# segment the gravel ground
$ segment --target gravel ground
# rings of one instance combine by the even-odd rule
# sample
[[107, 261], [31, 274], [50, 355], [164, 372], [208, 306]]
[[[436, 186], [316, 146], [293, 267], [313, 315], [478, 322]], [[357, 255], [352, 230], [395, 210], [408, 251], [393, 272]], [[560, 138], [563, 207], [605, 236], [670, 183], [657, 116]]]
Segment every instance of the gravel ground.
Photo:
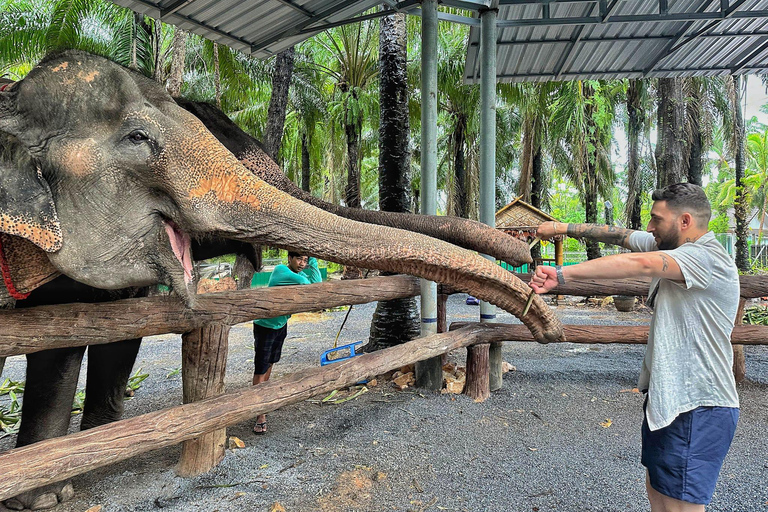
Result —
[[[175, 476], [173, 467], [180, 453], [179, 445], [144, 455], [74, 478], [76, 497], [56, 510], [63, 512], [82, 512], [98, 504], [106, 511], [272, 511], [277, 502], [288, 511], [478, 511], [647, 511], [643, 469], [639, 463], [640, 448], [641, 396], [633, 392], [645, 346], [505, 343], [502, 356], [517, 369], [504, 375], [504, 387], [483, 404], [462, 396], [412, 390], [397, 391], [384, 382], [355, 399], [334, 406], [306, 401], [269, 414], [269, 434], [258, 437], [251, 434], [252, 422], [231, 426], [227, 432], [244, 440], [246, 448], [228, 452], [222, 463], [208, 474], [187, 480]], [[768, 511], [768, 347], [746, 347], [748, 380], [739, 386], [743, 409], [735, 440], [727, 458], [709, 511]], [[180, 335], [150, 337], [143, 345], [136, 364], [149, 374], [135, 398], [126, 404], [126, 417], [181, 404], [181, 377], [170, 373], [180, 366]], [[332, 345], [346, 309], [327, 313], [295, 315], [291, 322], [282, 360], [276, 367], [272, 378], [318, 365], [320, 354]], [[252, 336], [250, 324], [239, 324], [231, 330], [227, 380], [229, 391], [249, 385], [252, 372]], [[631, 313], [617, 313], [613, 307], [594, 308], [581, 305], [555, 308], [564, 323], [627, 324], [648, 323], [650, 314], [642, 307]], [[354, 307], [341, 335], [340, 344], [366, 339], [375, 304]], [[478, 318], [478, 307], [464, 305], [465, 295], [457, 294], [448, 299], [449, 322]], [[24, 358], [9, 358], [3, 378], [23, 379]], [[11, 448], [14, 438], [0, 439], [0, 450]], [[451, 354], [451, 360], [463, 364], [464, 350]], [[517, 321], [506, 313], [498, 315], [501, 322]]]

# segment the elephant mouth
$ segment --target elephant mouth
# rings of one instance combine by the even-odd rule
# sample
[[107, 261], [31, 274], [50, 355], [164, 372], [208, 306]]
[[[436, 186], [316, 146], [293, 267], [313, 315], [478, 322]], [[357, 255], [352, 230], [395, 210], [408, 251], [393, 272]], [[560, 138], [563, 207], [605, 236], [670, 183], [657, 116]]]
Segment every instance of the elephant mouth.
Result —
[[170, 241], [172, 251], [176, 258], [182, 266], [184, 273], [184, 280], [187, 285], [193, 283], [191, 251], [191, 240], [189, 236], [179, 228], [179, 226], [172, 221], [164, 219], [163, 224]]

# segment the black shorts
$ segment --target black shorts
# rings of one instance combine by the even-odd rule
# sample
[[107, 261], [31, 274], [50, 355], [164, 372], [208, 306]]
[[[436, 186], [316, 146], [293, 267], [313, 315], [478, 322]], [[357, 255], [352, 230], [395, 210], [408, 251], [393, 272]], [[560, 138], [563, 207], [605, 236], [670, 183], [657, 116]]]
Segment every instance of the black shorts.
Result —
[[254, 361], [254, 375], [266, 374], [271, 364], [280, 361], [282, 348], [287, 335], [287, 324], [279, 329], [273, 329], [261, 326], [257, 324], [253, 324], [255, 354]]

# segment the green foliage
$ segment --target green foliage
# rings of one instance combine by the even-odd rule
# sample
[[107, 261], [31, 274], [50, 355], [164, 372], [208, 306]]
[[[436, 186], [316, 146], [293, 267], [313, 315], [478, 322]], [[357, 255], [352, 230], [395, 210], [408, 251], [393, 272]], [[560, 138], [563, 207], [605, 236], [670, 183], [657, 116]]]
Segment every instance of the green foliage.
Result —
[[752, 306], [745, 309], [743, 319], [743, 324], [756, 325], [768, 325], [768, 306], [755, 305], [757, 306]]
[[0, 385], [0, 397], [8, 395], [8, 404], [0, 404], [0, 440], [4, 437], [18, 433], [21, 420], [21, 405], [17, 396], [24, 393], [24, 381], [13, 381], [7, 378]]

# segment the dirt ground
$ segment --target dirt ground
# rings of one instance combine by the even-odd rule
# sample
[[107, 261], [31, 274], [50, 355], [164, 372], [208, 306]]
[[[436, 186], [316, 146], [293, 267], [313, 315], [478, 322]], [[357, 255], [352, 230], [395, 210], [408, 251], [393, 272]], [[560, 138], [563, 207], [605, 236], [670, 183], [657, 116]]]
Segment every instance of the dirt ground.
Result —
[[[223, 462], [208, 474], [184, 480], [173, 471], [181, 449], [177, 446], [149, 453], [73, 478], [76, 497], [56, 509], [62, 512], [83, 512], [99, 505], [103, 511], [364, 511], [645, 511], [644, 471], [639, 462], [642, 397], [634, 389], [643, 355], [644, 346], [505, 343], [502, 356], [515, 368], [504, 375], [504, 387], [481, 404], [462, 395], [442, 394], [410, 388], [400, 391], [387, 382], [342, 393], [322, 403], [324, 395], [269, 413], [267, 436], [252, 435], [252, 421], [230, 427], [227, 433], [242, 440], [246, 448], [229, 450]], [[736, 436], [708, 511], [768, 511], [768, 347], [747, 347], [747, 381], [738, 386], [743, 408]], [[168, 335], [145, 339], [135, 367], [149, 375], [126, 408], [127, 418], [181, 403], [180, 336]], [[298, 315], [290, 320], [283, 360], [275, 366], [273, 378], [318, 365], [321, 353], [331, 347], [347, 309]], [[617, 313], [613, 306], [561, 305], [554, 309], [565, 323], [636, 325], [649, 322], [649, 312], [640, 306], [630, 313]], [[228, 391], [248, 386], [252, 372], [253, 342], [250, 324], [239, 324], [231, 330], [227, 380]], [[375, 304], [354, 307], [340, 337], [340, 344], [366, 339]], [[449, 298], [449, 322], [478, 318], [478, 307], [464, 305], [464, 294]], [[3, 378], [23, 379], [25, 363], [22, 357], [9, 358]], [[463, 365], [464, 350], [450, 354], [452, 363]], [[15, 438], [0, 439], [0, 451], [12, 448]], [[498, 321], [517, 321], [500, 311]], [[79, 417], [73, 416], [72, 431], [77, 430]]]

